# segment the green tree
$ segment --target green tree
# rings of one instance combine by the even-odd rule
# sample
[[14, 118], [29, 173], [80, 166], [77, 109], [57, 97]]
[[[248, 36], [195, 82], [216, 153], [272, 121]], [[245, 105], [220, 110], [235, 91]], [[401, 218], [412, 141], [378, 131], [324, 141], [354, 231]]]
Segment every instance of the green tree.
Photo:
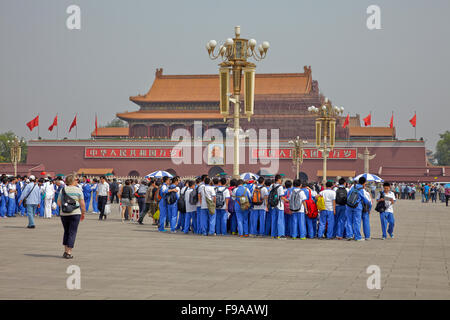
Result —
[[118, 118], [116, 118], [106, 124], [104, 127], [128, 127], [128, 123]]
[[[8, 143], [8, 141], [12, 141], [16, 135], [11, 131], [10, 131], [0, 134], [0, 162], [10, 162], [11, 160], [10, 147], [10, 143]], [[20, 144], [22, 149], [20, 162], [24, 162], [26, 161], [27, 153], [27, 146], [26, 142], [22, 139], [24, 141]]]
[[438, 165], [441, 165], [446, 166], [450, 165], [450, 131], [447, 130], [445, 133], [439, 135], [441, 139], [438, 142], [436, 148], [435, 159], [437, 159]]

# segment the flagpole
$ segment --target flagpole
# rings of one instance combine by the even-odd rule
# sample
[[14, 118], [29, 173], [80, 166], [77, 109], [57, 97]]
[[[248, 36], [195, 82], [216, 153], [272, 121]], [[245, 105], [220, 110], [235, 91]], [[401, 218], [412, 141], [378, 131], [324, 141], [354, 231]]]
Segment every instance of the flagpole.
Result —
[[[57, 139], [58, 141], [59, 131], [59, 126], [57, 122], [57, 129], [56, 134], [57, 132], [56, 136], [57, 134]], [[56, 114], [57, 120], [58, 122], [58, 113]]]
[[[76, 127], [76, 140], [78, 140], [78, 122], [77, 120]], [[76, 120], [77, 118], [77, 113], [76, 115]]]
[[39, 140], [40, 134], [40, 120], [39, 122], [40, 118], [40, 114], [38, 112], [38, 139], [36, 140]]
[[[417, 119], [414, 127], [415, 133], [415, 140], [417, 140], [417, 136], [416, 133], [417, 129], [416, 131], [417, 127]], [[415, 112], [415, 118], [416, 116], [416, 110]]]

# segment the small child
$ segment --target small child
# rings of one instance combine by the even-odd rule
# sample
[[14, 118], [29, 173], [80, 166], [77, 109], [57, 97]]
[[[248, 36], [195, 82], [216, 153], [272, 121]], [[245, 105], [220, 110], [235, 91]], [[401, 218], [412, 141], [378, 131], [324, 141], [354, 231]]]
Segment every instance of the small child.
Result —
[[395, 222], [394, 216], [393, 205], [395, 204], [396, 200], [395, 194], [391, 190], [391, 186], [389, 182], [384, 182], [383, 187], [384, 191], [379, 194], [377, 198], [378, 202], [385, 201], [385, 211], [380, 213], [381, 226], [382, 230], [382, 239], [384, 240], [387, 238], [386, 229], [391, 238], [394, 238], [394, 234], [393, 234]]

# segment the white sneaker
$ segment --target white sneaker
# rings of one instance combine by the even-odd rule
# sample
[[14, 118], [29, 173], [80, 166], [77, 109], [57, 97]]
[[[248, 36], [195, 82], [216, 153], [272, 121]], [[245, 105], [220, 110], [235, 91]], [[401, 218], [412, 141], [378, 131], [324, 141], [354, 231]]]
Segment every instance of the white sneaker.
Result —
[[370, 241], [372, 239], [370, 238], [366, 238], [365, 241]]

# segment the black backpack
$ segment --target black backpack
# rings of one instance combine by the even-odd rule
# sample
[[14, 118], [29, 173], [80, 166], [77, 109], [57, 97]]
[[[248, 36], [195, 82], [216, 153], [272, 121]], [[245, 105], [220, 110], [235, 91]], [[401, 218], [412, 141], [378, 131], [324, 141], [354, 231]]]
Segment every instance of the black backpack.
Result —
[[350, 192], [347, 199], [347, 206], [351, 207], [352, 208], [356, 208], [360, 202], [361, 201], [360, 198], [358, 190], [355, 188], [353, 188]]
[[224, 195], [225, 187], [222, 187], [222, 190], [218, 189], [221, 187], [217, 187], [216, 190], [216, 209], [221, 209], [225, 204], [225, 199]]
[[345, 187], [339, 187], [336, 191], [336, 204], [341, 205], [346, 205], [347, 203], [347, 191]]
[[[386, 208], [386, 204], [385, 201], [381, 201], [377, 202], [377, 204], [375, 208], [375, 212], [376, 210], [377, 212], [381, 213], [385, 212]], [[384, 192], [380, 191], [380, 198], [384, 198]]]
[[166, 200], [168, 205], [171, 205], [176, 203], [177, 201], [177, 193], [175, 192], [169, 192], [166, 196]]
[[271, 190], [268, 197], [268, 203], [270, 207], [276, 207], [279, 203], [280, 199], [278, 196], [278, 191], [277, 191], [280, 186], [281, 188], [281, 185], [279, 185], [276, 187], [271, 189]]
[[189, 195], [189, 203], [192, 205], [196, 205], [198, 202], [199, 201], [198, 186], [193, 189], [193, 190]]
[[79, 208], [79, 206], [77, 206], [77, 202], [71, 197], [66, 194], [65, 189], [64, 187], [62, 190], [62, 208], [63, 213], [71, 213], [75, 210]]
[[186, 207], [185, 198], [185, 194], [188, 189], [188, 187], [187, 186], [182, 194], [181, 194], [179, 199], [178, 200], [178, 209], [180, 212], [181, 213], [186, 213]]

